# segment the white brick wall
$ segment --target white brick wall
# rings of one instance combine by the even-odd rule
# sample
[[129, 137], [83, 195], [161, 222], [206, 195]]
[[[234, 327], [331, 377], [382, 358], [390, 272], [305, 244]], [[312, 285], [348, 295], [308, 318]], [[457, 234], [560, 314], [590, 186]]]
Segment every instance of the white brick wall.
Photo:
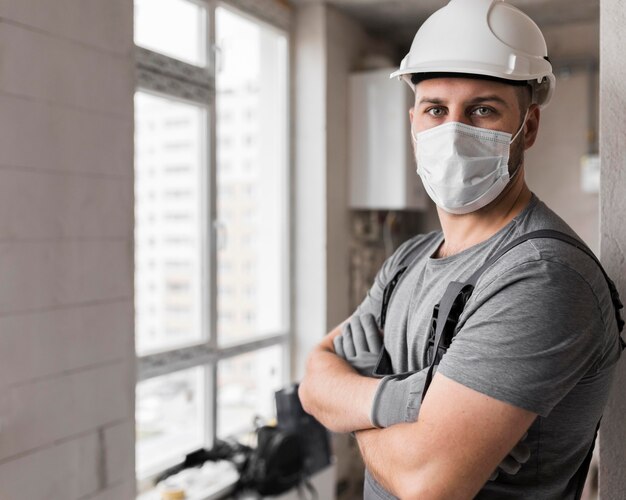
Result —
[[134, 415], [133, 272], [133, 104], [134, 78], [132, 0], [0, 0], [0, 500], [76, 499], [121, 500], [134, 498]]

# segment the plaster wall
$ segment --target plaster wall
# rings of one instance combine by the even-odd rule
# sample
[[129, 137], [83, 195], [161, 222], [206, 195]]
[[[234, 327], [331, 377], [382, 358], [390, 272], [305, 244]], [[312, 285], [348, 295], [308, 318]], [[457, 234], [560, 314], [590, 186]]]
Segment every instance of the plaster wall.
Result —
[[[599, 240], [599, 193], [587, 193], [581, 189], [581, 157], [588, 152], [588, 134], [589, 74], [581, 69], [568, 76], [562, 76], [558, 79], [557, 90], [552, 102], [542, 113], [539, 132], [536, 144], [525, 154], [525, 172], [528, 185], [533, 192], [572, 227], [591, 248], [594, 252], [598, 254]], [[595, 72], [591, 78], [597, 79]]]
[[555, 68], [557, 79], [556, 91], [552, 101], [542, 112], [539, 135], [535, 144], [526, 154], [525, 168], [527, 182], [532, 191], [570, 225], [592, 249], [597, 254], [599, 250], [599, 194], [583, 192], [581, 185], [581, 157], [589, 152], [597, 138], [590, 135], [592, 129], [597, 131], [598, 74], [596, 69], [589, 69], [586, 64], [597, 62], [599, 46], [598, 23], [580, 23], [571, 25], [548, 27], [543, 30], [548, 46], [548, 52]]
[[347, 318], [350, 313], [350, 279], [349, 272], [350, 260], [349, 251], [352, 238], [351, 232], [349, 203], [349, 77], [352, 72], [360, 70], [365, 56], [374, 54], [392, 61], [392, 48], [381, 41], [369, 37], [357, 23], [336, 9], [327, 8], [327, 160], [327, 209], [328, 249], [327, 260], [328, 325], [329, 329]]
[[133, 104], [134, 82], [132, 0], [86, 1], [0, 0], [0, 46], [2, 50], [0, 83], [0, 269], [3, 285], [0, 289], [0, 495], [4, 500], [75, 499], [134, 499], [134, 463], [133, 226]]
[[[348, 75], [359, 67], [361, 59], [366, 53], [381, 53], [381, 48], [353, 21], [328, 5], [305, 4], [297, 6], [294, 17], [295, 131], [294, 205], [295, 293], [293, 376], [297, 381], [303, 374], [307, 354], [322, 337], [350, 314], [350, 244], [352, 240], [348, 204]], [[337, 458], [337, 486], [340, 498], [358, 498], [361, 494], [363, 467], [355, 441], [348, 435], [334, 435], [333, 440], [334, 452]]]
[[324, 5], [306, 5], [296, 9], [294, 17], [294, 39], [295, 114], [294, 152], [295, 164], [293, 171], [295, 210], [293, 218], [295, 264], [294, 293], [294, 348], [292, 354], [293, 377], [296, 381], [302, 378], [307, 354], [326, 332], [327, 327], [326, 310], [326, 204], [326, 115], [325, 110], [326, 92], [326, 30], [325, 9]]
[[[623, 221], [626, 210], [626, 129], [624, 125], [624, 111], [626, 107], [626, 60], [623, 53], [626, 42], [626, 34], [623, 29], [626, 19], [626, 2], [622, 0], [601, 0], [600, 39], [601, 43], [600, 76], [600, 149], [601, 153], [600, 238], [600, 253], [602, 263], [615, 282], [622, 297], [626, 299], [626, 226]], [[603, 417], [600, 435], [600, 473], [599, 480], [601, 500], [622, 500], [626, 494], [626, 476], [623, 471], [626, 464], [626, 393], [623, 388], [626, 383], [626, 365], [622, 356], [613, 385], [613, 390]]]
[[392, 55], [391, 48], [370, 38], [357, 23], [333, 8], [322, 4], [302, 4], [295, 9], [294, 22], [295, 124], [295, 161], [294, 176], [296, 212], [294, 216], [295, 244], [295, 327], [294, 376], [297, 380], [303, 373], [307, 353], [322, 337], [350, 314], [349, 247], [351, 239], [348, 201], [348, 75], [359, 68], [363, 57], [371, 53]]

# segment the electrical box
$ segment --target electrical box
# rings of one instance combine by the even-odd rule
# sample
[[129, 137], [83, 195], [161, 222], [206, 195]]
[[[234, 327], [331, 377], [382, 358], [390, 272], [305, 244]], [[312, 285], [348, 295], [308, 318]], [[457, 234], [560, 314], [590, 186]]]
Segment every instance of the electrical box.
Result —
[[350, 145], [350, 168], [349, 193], [350, 207], [356, 209], [409, 210], [425, 210], [427, 206], [427, 196], [417, 172], [411, 140], [409, 110], [414, 104], [414, 94], [406, 83], [388, 77], [394, 68], [385, 69], [354, 73], [350, 77], [349, 91], [350, 99], [349, 115]]
[[586, 155], [581, 158], [581, 190], [586, 193], [598, 194], [600, 191], [600, 157], [596, 154], [589, 154], [591, 155]]

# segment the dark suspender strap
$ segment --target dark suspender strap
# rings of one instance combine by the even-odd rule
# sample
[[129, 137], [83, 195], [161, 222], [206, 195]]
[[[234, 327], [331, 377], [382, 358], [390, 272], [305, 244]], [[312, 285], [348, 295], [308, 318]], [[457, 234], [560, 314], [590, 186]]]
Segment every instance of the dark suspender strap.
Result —
[[398, 282], [407, 269], [408, 266], [404, 266], [399, 269], [395, 274], [392, 279], [385, 287], [383, 294], [381, 311], [379, 319], [379, 326], [381, 330], [384, 330], [386, 320], [386, 316], [389, 303], [392, 294]]
[[449, 283], [439, 304], [438, 318], [437, 318], [434, 341], [433, 348], [433, 357], [426, 376], [422, 393], [422, 402], [424, 398], [433, 376], [434, 368], [436, 365], [437, 356], [436, 355], [440, 346], [443, 332], [452, 308], [458, 296], [467, 284], [463, 282], [453, 281]]
[[601, 417], [596, 427], [593, 440], [586, 456], [579, 469], [577, 474], [578, 478], [578, 481], [576, 493], [575, 500], [580, 500], [582, 496], [590, 465], [593, 455], [595, 444], [600, 426], [601, 421]]

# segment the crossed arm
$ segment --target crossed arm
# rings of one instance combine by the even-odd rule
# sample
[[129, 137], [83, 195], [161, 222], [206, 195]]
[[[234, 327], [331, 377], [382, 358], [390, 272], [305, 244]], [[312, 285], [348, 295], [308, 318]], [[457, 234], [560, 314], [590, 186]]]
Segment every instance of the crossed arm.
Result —
[[369, 411], [379, 380], [359, 375], [349, 364], [334, 353], [333, 338], [342, 332], [340, 324], [328, 334], [309, 355], [305, 374], [299, 393], [304, 409], [330, 429], [337, 432], [357, 431], [356, 436], [367, 468], [377, 481], [390, 492], [403, 499], [471, 499], [481, 488], [498, 465], [521, 438], [535, 418], [535, 414], [487, 396], [466, 387], [440, 374], [436, 374], [420, 409], [419, 418], [415, 422], [398, 424], [384, 429], [373, 429], [369, 417]]
[[304, 410], [311, 414], [327, 428], [335, 432], [350, 432], [362, 429], [368, 429], [372, 427], [369, 416], [369, 411], [379, 380], [374, 378], [359, 375], [348, 362], [336, 355], [333, 346], [333, 340], [336, 336], [341, 334], [342, 323], [330, 332], [312, 351], [308, 356], [305, 376], [299, 387], [299, 394]]

